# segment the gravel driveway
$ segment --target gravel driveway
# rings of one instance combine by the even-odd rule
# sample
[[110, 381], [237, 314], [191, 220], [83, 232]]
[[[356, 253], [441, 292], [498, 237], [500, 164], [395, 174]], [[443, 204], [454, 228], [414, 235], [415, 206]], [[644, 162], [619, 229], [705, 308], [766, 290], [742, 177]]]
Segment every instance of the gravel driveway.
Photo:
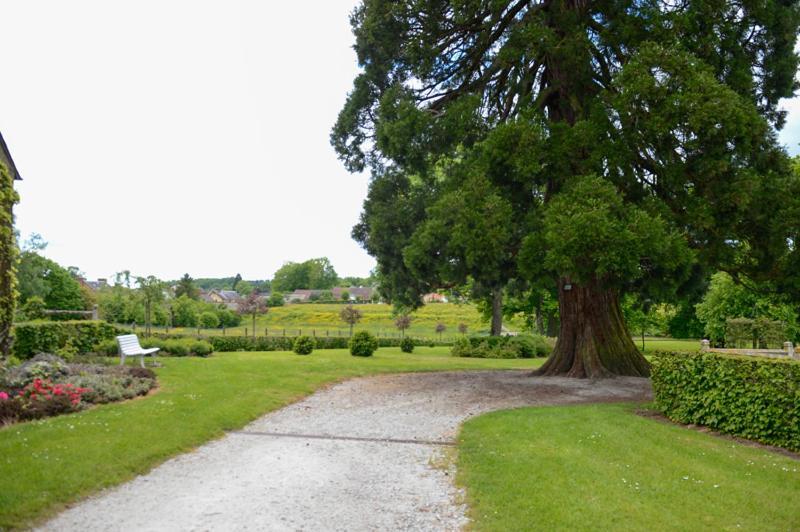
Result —
[[484, 371], [404, 374], [355, 379], [334, 386], [259, 419], [238, 431], [170, 460], [145, 475], [80, 503], [43, 525], [42, 530], [182, 530], [458, 530], [467, 523], [466, 510], [451, 480], [452, 471], [436, 466], [446, 449], [451, 449], [460, 424], [470, 417], [488, 411], [530, 405], [549, 405], [650, 399], [651, 391], [648, 379], [622, 378], [594, 382], [576, 379], [534, 378], [526, 371]]

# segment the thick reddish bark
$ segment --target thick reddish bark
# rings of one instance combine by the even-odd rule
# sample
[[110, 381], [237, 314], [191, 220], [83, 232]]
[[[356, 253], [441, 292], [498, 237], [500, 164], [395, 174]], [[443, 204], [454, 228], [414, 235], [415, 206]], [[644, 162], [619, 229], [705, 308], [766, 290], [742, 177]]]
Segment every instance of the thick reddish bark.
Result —
[[576, 377], [581, 378], [601, 378], [617, 376], [649, 376], [649, 365], [634, 343], [624, 322], [617, 291], [600, 288], [596, 282], [581, 286], [570, 283], [568, 279], [561, 279], [559, 283], [559, 297], [560, 331], [554, 351], [544, 365], [535, 373], [539, 375]]

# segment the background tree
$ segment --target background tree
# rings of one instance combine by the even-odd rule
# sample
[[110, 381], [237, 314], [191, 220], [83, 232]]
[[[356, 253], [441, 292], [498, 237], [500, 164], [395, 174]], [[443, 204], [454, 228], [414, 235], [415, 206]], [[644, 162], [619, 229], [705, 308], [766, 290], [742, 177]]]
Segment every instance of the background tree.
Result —
[[5, 165], [0, 162], [0, 357], [6, 359], [9, 355], [13, 340], [12, 328], [17, 298], [17, 283], [16, 272], [18, 257], [18, 252], [13, 225], [14, 221], [13, 208], [19, 198], [13, 186], [13, 178]]
[[462, 335], [466, 335], [468, 331], [468, 326], [464, 323], [460, 323], [458, 326], [458, 330]]
[[[348, 170], [372, 169], [370, 192], [354, 236], [377, 260], [382, 292], [396, 299], [418, 300], [423, 290], [446, 280], [449, 261], [465, 262], [470, 249], [418, 235], [468, 216], [430, 211], [464, 176], [488, 183], [493, 196], [512, 209], [513, 226], [498, 249], [557, 286], [560, 313], [558, 343], [541, 372], [590, 378], [614, 374], [646, 375], [649, 367], [627, 333], [619, 297], [630, 290], [656, 302], [676, 292], [693, 267], [748, 271], [753, 277], [794, 278], [800, 252], [791, 245], [800, 229], [789, 221], [800, 207], [779, 205], [780, 214], [773, 213], [779, 197], [790, 198], [787, 156], [776, 144], [774, 130], [784, 124], [778, 101], [793, 94], [798, 57], [794, 51], [800, 18], [796, 4], [770, 0], [758, 3], [651, 3], [623, 8], [612, 2], [510, 1], [448, 4], [430, 0], [395, 2], [364, 0], [351, 17], [361, 69], [330, 137]], [[621, 247], [600, 248], [585, 223], [574, 230], [557, 224], [582, 221], [578, 212], [558, 216], [585, 192], [601, 205], [583, 203], [602, 224], [599, 240]], [[408, 247], [422, 249], [419, 243], [431, 244], [440, 254], [408, 256]], [[518, 275], [497, 275], [508, 284]], [[618, 238], [608, 229], [624, 228]]]
[[322, 290], [334, 288], [338, 281], [338, 276], [328, 258], [323, 258], [310, 259], [301, 263], [287, 262], [276, 271], [271, 284], [273, 290], [284, 292], [291, 292], [298, 289], [311, 289]]
[[200, 314], [198, 320], [199, 326], [203, 328], [214, 329], [220, 327], [220, 321], [218, 317], [215, 313], [209, 311], [205, 311]]
[[153, 309], [154, 304], [161, 302], [164, 298], [164, 293], [165, 285], [161, 280], [151, 275], [146, 277], [137, 277], [136, 280], [138, 286], [138, 290], [141, 296], [144, 306], [144, 313], [145, 333], [148, 337], [151, 333]]
[[261, 314], [265, 314], [269, 310], [263, 298], [261, 298], [256, 292], [252, 292], [238, 303], [238, 310], [240, 314], [252, 316], [252, 329], [253, 337], [256, 337], [256, 317]]
[[285, 302], [283, 295], [279, 292], [273, 292], [267, 300], [267, 307], [275, 307], [284, 306]]
[[796, 305], [789, 302], [786, 297], [773, 294], [768, 287], [760, 286], [748, 280], [738, 283], [727, 273], [719, 272], [712, 277], [708, 291], [696, 308], [697, 316], [704, 326], [705, 337], [716, 345], [724, 345], [728, 320], [737, 318], [764, 319], [786, 323], [787, 338], [783, 340], [795, 340], [800, 332], [798, 325], [798, 310]]
[[409, 314], [400, 314], [395, 320], [395, 325], [397, 329], [401, 331], [401, 337], [405, 338], [404, 337], [405, 331], [410, 327], [412, 319]]
[[344, 322], [349, 325], [350, 333], [351, 338], [353, 334], [353, 329], [354, 325], [360, 321], [362, 317], [362, 313], [351, 305], [349, 305], [340, 310], [340, 319]]
[[350, 299], [350, 293], [346, 290], [342, 290], [340, 294], [340, 299], [343, 301], [349, 301]]
[[187, 272], [178, 282], [175, 288], [175, 298], [184, 295], [191, 299], [198, 299], [199, 295], [199, 290], [196, 286], [193, 279], [192, 279]]
[[242, 281], [242, 277], [241, 274], [237, 273], [233, 280], [232, 284], [230, 289], [235, 291], [236, 290], [237, 290], [238, 283]]
[[441, 342], [442, 333], [446, 330], [446, 326], [444, 323], [440, 322], [435, 326], [435, 331], [438, 335]]
[[245, 297], [249, 295], [255, 291], [254, 286], [247, 281], [241, 280], [237, 285], [236, 291], [240, 295]]

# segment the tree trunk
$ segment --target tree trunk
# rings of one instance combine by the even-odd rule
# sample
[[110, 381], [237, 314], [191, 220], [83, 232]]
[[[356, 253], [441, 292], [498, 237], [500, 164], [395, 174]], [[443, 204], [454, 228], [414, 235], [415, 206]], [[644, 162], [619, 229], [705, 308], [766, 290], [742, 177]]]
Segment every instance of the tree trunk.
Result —
[[649, 376], [649, 365], [635, 345], [624, 322], [617, 291], [601, 288], [595, 281], [583, 286], [572, 285], [568, 279], [562, 278], [559, 282], [559, 297], [560, 331], [554, 351], [546, 362], [535, 374], [540, 375], [585, 378], [601, 378], [617, 376]]
[[535, 313], [535, 321], [537, 332], [541, 335], [545, 334], [544, 320], [542, 310], [542, 300], [540, 297], [536, 304]]
[[491, 329], [490, 334], [493, 336], [500, 336], [502, 332], [502, 311], [503, 295], [501, 287], [492, 291], [492, 310]]

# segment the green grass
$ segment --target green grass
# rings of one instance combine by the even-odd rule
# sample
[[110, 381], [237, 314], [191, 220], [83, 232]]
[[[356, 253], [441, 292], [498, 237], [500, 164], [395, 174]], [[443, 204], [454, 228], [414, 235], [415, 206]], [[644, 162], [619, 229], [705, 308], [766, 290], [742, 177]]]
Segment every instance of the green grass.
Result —
[[[299, 329], [310, 336], [314, 330], [318, 336], [324, 336], [326, 331], [332, 336], [349, 334], [349, 327], [341, 321], [339, 314], [344, 305], [340, 304], [308, 303], [309, 304], [293, 304], [271, 308], [267, 314], [257, 318], [256, 328], [259, 335], [263, 335], [266, 329], [270, 335], [282, 335], [284, 328], [289, 336], [297, 335]], [[418, 338], [438, 338], [435, 328], [439, 322], [444, 323], [447, 328], [442, 336], [449, 338], [458, 336], [458, 326], [461, 322], [467, 325], [469, 334], [487, 332], [490, 326], [473, 304], [462, 304], [438, 303], [426, 305], [413, 313], [411, 326], [405, 334]], [[363, 318], [355, 328], [384, 336], [399, 336], [400, 332], [395, 328], [391, 305], [381, 304], [359, 304], [355, 307], [362, 311]], [[226, 334], [241, 335], [246, 327], [252, 335], [252, 323], [250, 319], [245, 318], [239, 327], [227, 329]], [[522, 324], [515, 320], [507, 320], [506, 327], [512, 330], [520, 330]], [[195, 334], [197, 329], [171, 329], [179, 333]], [[202, 330], [202, 334], [221, 334], [221, 330]]]
[[[697, 352], [700, 348], [700, 340], [692, 339], [679, 339], [656, 337], [645, 337], [644, 350], [642, 351], [646, 354], [656, 351], [668, 351], [691, 352]], [[641, 337], [633, 337], [634, 342], [641, 350], [642, 344]]]
[[346, 350], [320, 350], [304, 357], [284, 352], [256, 353], [221, 353], [209, 358], [161, 358], [164, 367], [158, 370], [160, 387], [157, 393], [144, 398], [117, 404], [100, 406], [81, 413], [9, 426], [0, 431], [0, 529], [26, 526], [99, 489], [118, 484], [146, 471], [168, 458], [191, 449], [230, 430], [239, 428], [268, 411], [276, 409], [314, 391], [322, 385], [348, 377], [389, 372], [496, 368], [530, 368], [540, 364], [541, 360], [497, 360], [452, 358], [447, 348], [418, 347], [413, 354], [404, 354], [395, 348], [379, 349], [372, 358], [351, 357]]
[[800, 530], [800, 462], [778, 454], [636, 415], [632, 406], [620, 404], [519, 409], [492, 413], [467, 421], [460, 436], [458, 481], [466, 486], [475, 530]]

